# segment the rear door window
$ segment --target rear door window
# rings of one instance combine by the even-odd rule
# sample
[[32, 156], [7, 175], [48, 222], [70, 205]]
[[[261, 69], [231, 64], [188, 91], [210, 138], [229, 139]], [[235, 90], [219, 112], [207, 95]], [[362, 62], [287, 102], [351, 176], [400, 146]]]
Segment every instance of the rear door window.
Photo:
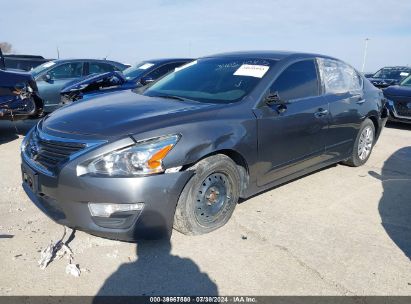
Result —
[[314, 58], [309, 60], [305, 60], [294, 63], [287, 67], [274, 82], [270, 89], [271, 93], [277, 93], [281, 99], [286, 101], [315, 96], [319, 96], [319, 84], [316, 66]]
[[322, 58], [318, 58], [318, 62], [320, 70], [320, 74], [326, 91], [327, 93], [336, 94], [340, 94], [355, 91], [362, 90], [362, 78], [358, 75], [357, 71], [348, 65], [342, 62], [335, 60]]
[[117, 71], [118, 69], [114, 66], [107, 63], [95, 62], [89, 62], [89, 74], [93, 74], [95, 73], [99, 74], [100, 73], [104, 73], [108, 72]]

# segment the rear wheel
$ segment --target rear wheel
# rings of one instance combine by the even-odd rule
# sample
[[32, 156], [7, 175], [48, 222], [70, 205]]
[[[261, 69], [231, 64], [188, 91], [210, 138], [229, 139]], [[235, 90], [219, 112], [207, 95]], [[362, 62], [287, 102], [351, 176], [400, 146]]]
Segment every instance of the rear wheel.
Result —
[[352, 154], [350, 158], [343, 163], [355, 167], [360, 166], [366, 163], [371, 154], [374, 145], [375, 139], [375, 128], [373, 122], [367, 118], [362, 124], [356, 139], [354, 143]]
[[202, 160], [193, 167], [196, 173], [189, 181], [184, 188], [181, 194], [177, 205], [174, 222], [174, 228], [182, 233], [190, 235], [195, 235], [207, 233], [219, 228], [228, 222], [233, 212], [238, 201], [240, 191], [239, 187], [240, 175], [234, 162], [228, 157], [222, 154], [218, 154]]

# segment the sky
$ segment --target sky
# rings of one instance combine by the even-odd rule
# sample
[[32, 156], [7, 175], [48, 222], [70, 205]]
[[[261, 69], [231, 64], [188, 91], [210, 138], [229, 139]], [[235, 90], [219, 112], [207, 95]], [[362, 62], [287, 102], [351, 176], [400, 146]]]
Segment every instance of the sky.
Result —
[[14, 0], [1, 3], [0, 26], [0, 42], [6, 41], [12, 44], [17, 54], [39, 54], [49, 58], [57, 58], [57, 46], [62, 58], [106, 58], [132, 64], [152, 58], [175, 57], [198, 57], [228, 51], [261, 50], [285, 50], [311, 52], [329, 55], [342, 59], [360, 70], [363, 62], [365, 38], [369, 38], [365, 72], [373, 72], [382, 66], [397, 65], [411, 65], [411, 0], [405, 0], [305, 0], [161, 0], [140, 1], [126, 0], [108, 1], [86, 0], [57, 1], [53, 0]]

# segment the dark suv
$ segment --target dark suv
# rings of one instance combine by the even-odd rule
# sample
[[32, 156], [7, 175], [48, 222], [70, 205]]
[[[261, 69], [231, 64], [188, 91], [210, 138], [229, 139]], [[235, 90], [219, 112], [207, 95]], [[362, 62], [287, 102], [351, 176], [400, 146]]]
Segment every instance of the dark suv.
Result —
[[384, 95], [353, 68], [340, 60], [322, 55], [274, 51], [270, 52], [243, 52], [222, 54], [201, 58], [185, 65], [156, 82], [139, 95], [130, 90], [94, 98], [85, 102], [73, 103], [45, 117], [27, 134], [21, 149], [24, 190], [33, 202], [50, 217], [59, 223], [105, 237], [126, 240], [158, 237], [169, 235], [173, 226], [184, 234], [196, 234], [207, 233], [222, 226], [229, 220], [240, 197], [245, 198], [329, 165], [340, 162], [353, 166], [361, 166], [367, 161], [387, 119]]
[[43, 112], [43, 102], [39, 97], [36, 83], [30, 73], [20, 72], [6, 69], [4, 58], [0, 48], [0, 120], [19, 120], [29, 118], [38, 118]]
[[379, 70], [374, 74], [367, 75], [367, 77], [371, 82], [374, 85], [379, 88], [385, 88], [390, 86], [399, 84], [401, 81], [411, 74], [411, 67], [403, 66], [397, 66], [393, 67], [385, 67]]
[[42, 64], [51, 60], [52, 59], [45, 59], [44, 57], [35, 55], [20, 55], [11, 54], [7, 55], [4, 55], [5, 63], [6, 67], [9, 69], [16, 69], [20, 70], [29, 71], [38, 66]]
[[394, 121], [407, 123], [411, 123], [411, 75], [402, 81], [399, 85], [395, 86], [390, 86], [384, 90], [384, 94], [387, 99], [388, 107], [390, 114], [389, 120]]

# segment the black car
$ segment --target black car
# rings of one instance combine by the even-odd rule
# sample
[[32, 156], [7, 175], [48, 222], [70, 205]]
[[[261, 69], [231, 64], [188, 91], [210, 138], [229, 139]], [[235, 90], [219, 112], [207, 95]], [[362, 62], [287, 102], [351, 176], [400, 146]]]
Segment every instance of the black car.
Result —
[[42, 64], [51, 60], [53, 59], [46, 59], [42, 56], [34, 55], [23, 55], [7, 54], [9, 55], [4, 55], [5, 63], [7, 69], [16, 69], [20, 70], [29, 71], [38, 66]]
[[61, 104], [67, 104], [82, 99], [86, 99], [111, 92], [132, 89], [146, 85], [164, 76], [164, 75], [194, 59], [180, 58], [170, 58], [168, 59], [154, 59], [142, 62], [134, 66], [125, 69], [122, 73], [117, 71], [91, 75], [81, 80], [68, 83], [61, 91]]
[[265, 51], [229, 53], [200, 58], [167, 75], [150, 86], [141, 95], [129, 90], [105, 95], [83, 102], [73, 103], [45, 117], [26, 136], [21, 149], [24, 190], [33, 202], [56, 222], [101, 236], [123, 240], [159, 237], [170, 234], [172, 226], [184, 234], [200, 234], [209, 232], [223, 226], [230, 218], [239, 199], [248, 197], [334, 163], [342, 162], [351, 166], [361, 166], [367, 161], [387, 119], [384, 94], [348, 64], [332, 57], [302, 53]]
[[30, 73], [19, 72], [11, 70], [7, 70], [5, 66], [5, 61], [0, 48], [0, 120], [18, 120], [30, 118], [37, 118], [42, 115], [43, 109], [43, 102], [38, 95], [38, 91], [36, 83]]
[[365, 75], [370, 80], [372, 84], [379, 88], [385, 88], [390, 86], [399, 84], [402, 80], [411, 74], [411, 67], [403, 66], [397, 66], [393, 67], [385, 67], [379, 70], [374, 74]]
[[383, 91], [384, 95], [387, 99], [387, 105], [390, 113], [389, 120], [392, 121], [411, 123], [411, 75], [404, 79], [398, 86], [391, 86], [387, 88]]

